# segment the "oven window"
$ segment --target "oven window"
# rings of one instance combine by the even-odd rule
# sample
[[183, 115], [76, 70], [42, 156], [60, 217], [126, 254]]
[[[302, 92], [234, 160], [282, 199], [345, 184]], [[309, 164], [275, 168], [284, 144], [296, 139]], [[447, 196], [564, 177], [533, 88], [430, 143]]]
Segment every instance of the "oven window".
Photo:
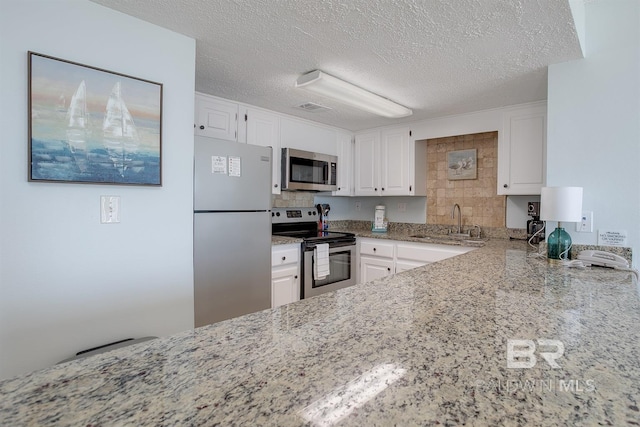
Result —
[[321, 184], [326, 184], [328, 179], [327, 162], [300, 158], [290, 158], [290, 181], [302, 183]]
[[[335, 252], [329, 253], [329, 262], [330, 274], [322, 280], [313, 280], [312, 288], [316, 288], [351, 279], [351, 250], [347, 250], [345, 251]], [[315, 263], [315, 258], [313, 262]]]

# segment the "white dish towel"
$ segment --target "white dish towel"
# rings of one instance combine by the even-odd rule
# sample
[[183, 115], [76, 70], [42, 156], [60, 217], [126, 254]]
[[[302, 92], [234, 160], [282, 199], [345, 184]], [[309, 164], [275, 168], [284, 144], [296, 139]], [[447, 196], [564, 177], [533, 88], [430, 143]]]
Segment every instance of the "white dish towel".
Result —
[[317, 244], [314, 250], [314, 280], [321, 280], [325, 278], [330, 274], [329, 255], [329, 244]]

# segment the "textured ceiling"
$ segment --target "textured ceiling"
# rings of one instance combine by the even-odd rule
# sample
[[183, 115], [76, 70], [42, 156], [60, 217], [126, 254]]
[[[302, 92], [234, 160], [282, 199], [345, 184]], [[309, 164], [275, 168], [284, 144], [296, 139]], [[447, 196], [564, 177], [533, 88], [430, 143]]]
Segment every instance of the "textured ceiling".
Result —
[[[582, 54], [569, 6], [568, 0], [91, 0], [97, 3], [196, 39], [196, 90], [202, 92], [351, 130], [359, 130], [388, 124], [412, 121], [546, 99], [547, 95], [547, 65], [580, 58]], [[386, 119], [348, 107], [294, 87], [297, 76], [315, 69], [319, 69], [413, 109], [413, 116], [402, 119]], [[333, 108], [329, 111], [311, 113], [294, 107], [306, 102], [314, 102]]]

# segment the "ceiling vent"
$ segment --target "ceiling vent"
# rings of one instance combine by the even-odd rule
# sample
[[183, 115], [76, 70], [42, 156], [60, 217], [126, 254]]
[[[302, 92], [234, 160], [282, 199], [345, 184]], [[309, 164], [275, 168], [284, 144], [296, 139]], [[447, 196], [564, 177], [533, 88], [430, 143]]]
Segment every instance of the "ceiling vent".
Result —
[[306, 102], [295, 107], [310, 112], [315, 113], [320, 112], [332, 110], [330, 109], [332, 108], [311, 102]]

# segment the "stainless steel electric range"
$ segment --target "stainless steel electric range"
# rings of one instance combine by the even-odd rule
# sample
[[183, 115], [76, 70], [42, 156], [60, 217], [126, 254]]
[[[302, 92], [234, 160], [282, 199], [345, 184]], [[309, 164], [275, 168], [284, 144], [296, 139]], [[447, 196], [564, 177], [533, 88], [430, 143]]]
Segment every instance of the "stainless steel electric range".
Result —
[[[316, 208], [272, 208], [272, 234], [303, 239], [301, 247], [303, 255], [301, 289], [300, 295], [302, 299], [343, 288], [356, 284], [356, 239], [353, 233], [318, 230], [318, 224], [319, 216]], [[325, 276], [318, 276], [314, 268], [317, 258], [317, 250], [320, 244], [328, 244], [328, 261], [329, 273]]]

